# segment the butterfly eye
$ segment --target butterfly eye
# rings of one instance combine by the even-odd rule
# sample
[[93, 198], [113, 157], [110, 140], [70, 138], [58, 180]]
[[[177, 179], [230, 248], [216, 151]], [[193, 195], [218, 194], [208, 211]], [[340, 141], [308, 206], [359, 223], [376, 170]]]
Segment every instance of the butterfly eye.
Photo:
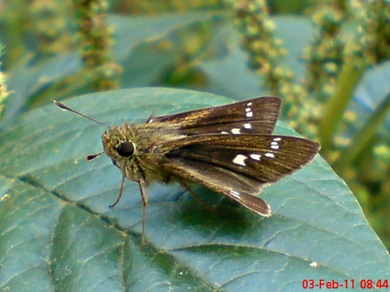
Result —
[[126, 141], [127, 142], [122, 142], [116, 149], [119, 155], [125, 157], [129, 157], [133, 155], [134, 151], [134, 144], [132, 142]]

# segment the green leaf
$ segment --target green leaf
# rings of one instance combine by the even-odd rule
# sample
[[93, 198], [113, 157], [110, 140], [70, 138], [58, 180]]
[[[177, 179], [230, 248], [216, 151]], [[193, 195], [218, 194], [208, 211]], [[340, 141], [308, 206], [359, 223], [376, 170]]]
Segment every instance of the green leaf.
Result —
[[220, 14], [213, 11], [209, 12], [202, 12], [190, 11], [192, 12], [180, 13], [170, 13], [161, 15], [133, 16], [110, 15], [108, 18], [108, 22], [115, 28], [114, 35], [116, 41], [114, 45], [114, 50], [116, 58], [121, 59], [126, 58], [134, 47], [139, 44], [165, 38], [175, 31], [196, 23], [208, 21], [213, 22], [217, 18], [222, 17]]
[[[204, 22], [214, 23], [223, 16], [217, 12], [190, 12], [186, 13], [173, 13], [164, 15], [138, 16], [108, 15], [107, 22], [113, 29], [113, 37], [114, 41], [113, 54], [114, 59], [122, 66], [124, 71], [121, 75], [121, 87], [145, 86], [152, 84], [161, 79], [163, 74], [178, 61], [178, 48], [163, 49], [156, 45], [156, 41], [167, 39], [176, 33], [188, 28], [192, 25]], [[43, 53], [39, 51], [25, 56], [18, 61], [11, 64], [9, 83], [9, 90], [14, 94], [8, 105], [4, 119], [10, 123], [31, 101], [27, 102], [28, 98], [34, 97], [35, 102], [47, 101], [47, 97], [56, 98], [77, 94], [91, 90], [87, 85], [92, 81], [85, 79], [84, 72], [78, 72], [82, 65], [76, 52], [63, 55], [58, 55], [46, 60], [38, 62], [33, 59], [33, 55]], [[71, 83], [64, 86], [64, 80], [72, 76]], [[57, 87], [55, 86], [57, 82], [61, 84]]]
[[[13, 126], [0, 133], [0, 153], [2, 160], [0, 167], [0, 286], [5, 291], [120, 291], [171, 290], [180, 291], [190, 289], [205, 291], [220, 288], [230, 291], [242, 289], [257, 291], [294, 291], [302, 289], [302, 281], [310, 279], [332, 281], [354, 280], [357, 286], [361, 279], [384, 279], [390, 276], [389, 255], [367, 222], [355, 198], [345, 184], [320, 157], [300, 171], [264, 189], [261, 195], [273, 207], [273, 217], [263, 218], [201, 187], [196, 187], [194, 191], [209, 202], [217, 202], [219, 212], [212, 212], [202, 207], [177, 185], [167, 186], [155, 184], [148, 188], [149, 205], [146, 221], [146, 245], [143, 251], [140, 246], [141, 230], [141, 203], [137, 183], [126, 181], [123, 199], [115, 208], [108, 208], [118, 194], [121, 175], [106, 156], [88, 162], [83, 159], [86, 155], [102, 151], [100, 136], [105, 128], [67, 112], [62, 112], [53, 104], [22, 115]], [[86, 95], [65, 101], [67, 105], [110, 125], [144, 121], [151, 115], [165, 114], [231, 102], [224, 97], [192, 91], [157, 88], [141, 88]], [[279, 123], [276, 132], [293, 135], [293, 131]]]

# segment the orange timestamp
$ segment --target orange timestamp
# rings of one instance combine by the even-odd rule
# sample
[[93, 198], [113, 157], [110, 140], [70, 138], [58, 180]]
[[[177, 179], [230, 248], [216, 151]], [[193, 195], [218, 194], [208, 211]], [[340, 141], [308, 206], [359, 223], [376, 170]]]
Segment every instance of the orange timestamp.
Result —
[[373, 279], [363, 279], [356, 281], [353, 279], [338, 280], [330, 279], [332, 280], [318, 279], [303, 279], [301, 284], [303, 289], [337, 289], [341, 288], [346, 289], [389, 289], [389, 280], [387, 279], [371, 280]]

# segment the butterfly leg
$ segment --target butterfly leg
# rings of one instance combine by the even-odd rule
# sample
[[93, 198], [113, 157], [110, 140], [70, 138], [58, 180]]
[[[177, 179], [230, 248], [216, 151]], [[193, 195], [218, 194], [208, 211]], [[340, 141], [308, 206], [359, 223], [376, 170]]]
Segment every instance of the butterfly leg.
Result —
[[145, 181], [142, 179], [141, 178], [138, 182], [141, 195], [142, 203], [143, 204], [142, 209], [142, 230], [141, 247], [143, 248], [145, 244], [145, 230], [146, 212], [146, 208], [148, 205], [148, 201], [145, 189]]
[[119, 202], [121, 198], [122, 197], [124, 184], [125, 177], [123, 174], [120, 186], [120, 190], [118, 195], [114, 203], [110, 205], [109, 204], [109, 208], [111, 208], [117, 205]]

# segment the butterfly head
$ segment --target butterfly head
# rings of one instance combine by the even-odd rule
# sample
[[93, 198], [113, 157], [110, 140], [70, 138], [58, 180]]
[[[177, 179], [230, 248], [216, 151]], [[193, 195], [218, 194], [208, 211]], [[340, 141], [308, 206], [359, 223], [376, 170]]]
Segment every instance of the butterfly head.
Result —
[[127, 129], [131, 128], [128, 124], [123, 127], [116, 127], [118, 126], [110, 127], [102, 136], [102, 140], [104, 151], [111, 159], [115, 165], [122, 169], [125, 163], [127, 163], [136, 153], [136, 146], [131, 136], [130, 138], [128, 134], [132, 132]]

